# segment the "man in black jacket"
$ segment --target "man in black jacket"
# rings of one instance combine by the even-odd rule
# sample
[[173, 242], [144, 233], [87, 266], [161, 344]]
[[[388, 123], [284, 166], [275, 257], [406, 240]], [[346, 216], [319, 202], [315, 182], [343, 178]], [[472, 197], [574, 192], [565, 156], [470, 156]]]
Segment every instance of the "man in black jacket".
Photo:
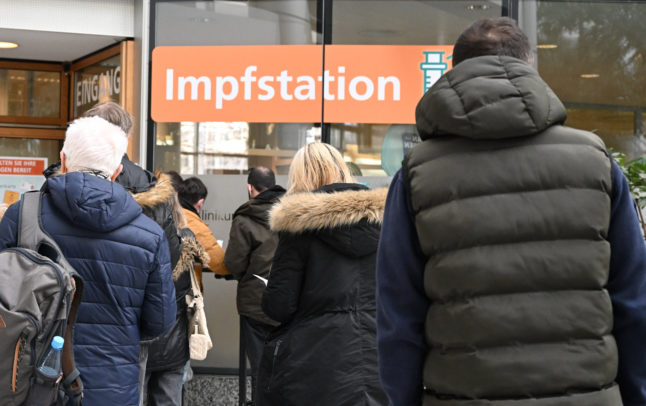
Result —
[[229, 272], [238, 280], [237, 301], [238, 311], [241, 317], [242, 329], [241, 329], [252, 371], [252, 377], [256, 376], [265, 337], [278, 323], [268, 317], [261, 309], [261, 299], [266, 284], [260, 278], [268, 278], [269, 271], [278, 240], [278, 236], [269, 229], [268, 213], [271, 208], [286, 191], [280, 186], [275, 184], [275, 174], [267, 167], [256, 167], [249, 171], [247, 188], [250, 199], [238, 208], [234, 214], [224, 261]]

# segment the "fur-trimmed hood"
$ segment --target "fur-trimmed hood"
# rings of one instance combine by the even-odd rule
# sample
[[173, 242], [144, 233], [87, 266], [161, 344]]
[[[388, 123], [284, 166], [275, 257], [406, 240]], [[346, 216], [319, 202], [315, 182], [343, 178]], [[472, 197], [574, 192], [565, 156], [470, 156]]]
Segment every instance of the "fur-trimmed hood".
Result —
[[348, 190], [331, 193], [299, 193], [286, 196], [270, 210], [270, 226], [272, 230], [279, 232], [301, 233], [307, 231], [314, 231], [354, 225], [365, 219], [370, 223], [381, 224], [383, 217], [387, 192], [386, 188], [372, 190]]
[[171, 180], [170, 176], [164, 173], [157, 173], [157, 181], [154, 186], [146, 191], [134, 194], [131, 193], [136, 202], [143, 208], [153, 209], [162, 204], [169, 202], [175, 192]]
[[181, 274], [194, 269], [196, 263], [200, 263], [204, 267], [208, 266], [210, 259], [208, 254], [202, 246], [197, 241], [194, 236], [184, 236], [182, 239], [183, 248], [178, 262], [173, 271], [173, 280], [177, 281]]

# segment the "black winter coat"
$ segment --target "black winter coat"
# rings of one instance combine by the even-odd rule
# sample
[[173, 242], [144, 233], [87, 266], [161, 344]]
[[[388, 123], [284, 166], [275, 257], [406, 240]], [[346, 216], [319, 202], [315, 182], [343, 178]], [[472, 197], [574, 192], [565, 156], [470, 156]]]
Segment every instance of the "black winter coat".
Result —
[[285, 197], [271, 212], [271, 228], [279, 233], [279, 243], [273, 262], [268, 285], [263, 296], [263, 309], [267, 315], [283, 324], [266, 342], [259, 370], [257, 397], [260, 406], [360, 406], [387, 405], [387, 399], [380, 386], [377, 363], [375, 304], [375, 271], [376, 253], [387, 190], [370, 191], [358, 184], [332, 184], [322, 188], [316, 193], [301, 193]]
[[179, 233], [173, 220], [171, 199], [175, 198], [175, 191], [168, 175], [162, 173], [158, 178], [150, 172], [134, 164], [124, 155], [121, 162], [123, 169], [120, 175], [116, 178], [115, 182], [118, 183], [131, 193], [136, 201], [142, 208], [144, 214], [151, 218], [162, 227], [168, 241], [172, 268], [174, 269], [179, 259], [181, 248]]
[[194, 270], [195, 264], [200, 263], [205, 266], [208, 264], [209, 259], [203, 248], [197, 241], [193, 233], [188, 228], [180, 230], [182, 246], [181, 256], [173, 272], [173, 280], [175, 285], [177, 312], [175, 322], [172, 328], [164, 334], [151, 341], [147, 341], [148, 347], [148, 358], [146, 370], [151, 372], [176, 368], [184, 365], [189, 359], [187, 302], [186, 297], [191, 289], [191, 283], [190, 272]]
[[286, 191], [280, 186], [276, 185], [241, 205], [234, 214], [231, 227], [227, 249], [224, 258], [224, 262], [229, 272], [238, 280], [237, 293], [237, 306], [239, 314], [267, 324], [274, 325], [279, 324], [265, 315], [261, 307], [261, 301], [265, 286], [263, 282], [254, 275], [267, 278], [278, 242], [278, 235], [270, 230], [269, 223], [269, 210]]

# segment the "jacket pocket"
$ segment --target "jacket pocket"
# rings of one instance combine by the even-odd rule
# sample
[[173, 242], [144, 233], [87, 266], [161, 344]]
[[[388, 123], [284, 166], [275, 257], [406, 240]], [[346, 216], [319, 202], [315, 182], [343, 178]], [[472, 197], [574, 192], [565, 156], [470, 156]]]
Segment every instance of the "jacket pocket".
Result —
[[0, 316], [3, 320], [4, 326], [0, 331], [0, 371], [6, 371], [0, 375], [0, 387], [8, 391], [0, 403], [11, 405], [19, 405], [24, 403], [28, 393], [34, 368], [35, 338], [39, 331], [39, 325], [35, 318], [28, 313], [6, 310], [0, 303]]

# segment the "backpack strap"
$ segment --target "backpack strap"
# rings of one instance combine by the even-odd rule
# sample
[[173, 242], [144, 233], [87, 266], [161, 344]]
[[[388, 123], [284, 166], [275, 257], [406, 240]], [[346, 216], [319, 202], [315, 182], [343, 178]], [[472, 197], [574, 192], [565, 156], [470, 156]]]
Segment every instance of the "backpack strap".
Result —
[[69, 397], [79, 404], [82, 397], [83, 385], [78, 371], [75, 366], [73, 351], [73, 331], [83, 291], [83, 281], [68, 263], [58, 245], [42, 228], [41, 211], [42, 192], [38, 191], [25, 192], [21, 201], [20, 208], [18, 234], [18, 246], [36, 251], [48, 257], [69, 271], [70, 282], [74, 289], [72, 293], [70, 309], [65, 325], [64, 344], [62, 355], [63, 387]]

